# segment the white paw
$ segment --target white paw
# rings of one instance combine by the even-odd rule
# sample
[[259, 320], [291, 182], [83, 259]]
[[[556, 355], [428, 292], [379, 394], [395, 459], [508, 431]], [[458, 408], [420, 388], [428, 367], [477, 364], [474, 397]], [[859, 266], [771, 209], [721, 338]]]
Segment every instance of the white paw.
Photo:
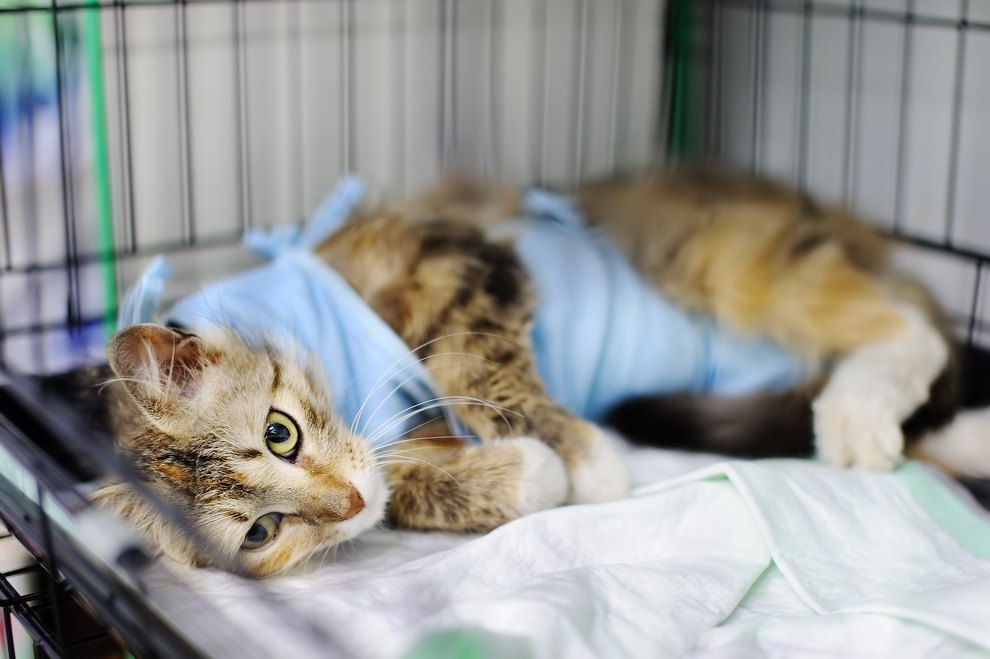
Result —
[[816, 444], [820, 457], [833, 465], [872, 470], [889, 470], [903, 459], [904, 441], [900, 425], [927, 398], [930, 386], [948, 359], [948, 348], [944, 340], [919, 309], [904, 305], [896, 305], [904, 323], [902, 330], [893, 336], [863, 345], [849, 352], [840, 359], [825, 388], [813, 405]]
[[630, 484], [628, 468], [616, 447], [605, 431], [591, 424], [586, 425], [592, 430], [589, 434], [590, 441], [584, 461], [577, 467], [571, 470], [571, 487], [568, 499], [568, 503], [593, 503], [617, 500], [628, 495]]
[[813, 402], [814, 428], [818, 455], [826, 462], [835, 466], [877, 471], [889, 471], [903, 459], [904, 440], [898, 419], [886, 406], [867, 399], [844, 396], [824, 396]]
[[565, 501], [569, 487], [567, 472], [562, 459], [549, 447], [539, 440], [527, 437], [497, 440], [497, 444], [514, 446], [523, 457], [519, 483], [519, 493], [517, 504], [519, 514], [523, 515], [558, 506]]

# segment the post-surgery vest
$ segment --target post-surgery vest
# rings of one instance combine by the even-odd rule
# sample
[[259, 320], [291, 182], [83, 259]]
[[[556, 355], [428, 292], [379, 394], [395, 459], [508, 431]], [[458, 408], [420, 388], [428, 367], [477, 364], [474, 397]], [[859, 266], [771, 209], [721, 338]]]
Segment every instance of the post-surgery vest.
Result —
[[[795, 385], [807, 378], [815, 367], [766, 339], [745, 336], [720, 325], [711, 317], [686, 311], [670, 302], [643, 279], [607, 238], [587, 226], [570, 200], [535, 188], [524, 195], [524, 214], [498, 228], [499, 237], [514, 237], [517, 254], [534, 281], [538, 298], [532, 338], [536, 367], [551, 396], [569, 411], [595, 422], [613, 406], [631, 396], [653, 393], [689, 392], [716, 395], [735, 395]], [[178, 325], [198, 333], [221, 324], [247, 337], [287, 342], [318, 357], [329, 382], [335, 410], [349, 426], [360, 413], [356, 428], [383, 441], [397, 436], [419, 416], [411, 412], [432, 409], [439, 392], [429, 372], [405, 343], [357, 294], [337, 272], [314, 255], [311, 249], [343, 224], [362, 193], [361, 181], [349, 176], [340, 182], [305, 228], [249, 233], [244, 241], [269, 262], [207, 286], [158, 315], [158, 307], [170, 268], [158, 258], [130, 291], [121, 310], [120, 326], [138, 322], [160, 322]]]

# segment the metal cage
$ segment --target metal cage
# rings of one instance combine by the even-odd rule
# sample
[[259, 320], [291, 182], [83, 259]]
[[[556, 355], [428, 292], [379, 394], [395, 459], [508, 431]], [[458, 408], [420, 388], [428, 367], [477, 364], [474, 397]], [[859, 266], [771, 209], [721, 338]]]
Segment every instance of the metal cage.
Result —
[[969, 345], [987, 345], [985, 271], [990, 250], [990, 223], [986, 212], [990, 198], [982, 179], [990, 168], [986, 119], [990, 103], [990, 84], [981, 67], [990, 55], [990, 9], [983, 3], [960, 0], [713, 0], [703, 3], [673, 2], [667, 75], [673, 99], [668, 131], [672, 156], [711, 158], [790, 182], [817, 195], [823, 201], [847, 204], [882, 229], [914, 246], [903, 254], [903, 265], [921, 274], [957, 323], [961, 336]]
[[[88, 517], [83, 493], [95, 470], [116, 467], [105, 448], [66, 407], [46, 397], [24, 374], [50, 373], [98, 361], [123, 291], [155, 253], [169, 253], [186, 288], [250, 262], [238, 245], [245, 228], [302, 221], [339, 174], [358, 170], [380, 195], [408, 193], [454, 164], [518, 183], [561, 184], [668, 159], [714, 159], [797, 183], [828, 201], [847, 202], [911, 245], [903, 259], [934, 287], [970, 347], [987, 344], [985, 272], [990, 255], [987, 188], [979, 180], [990, 164], [990, 83], [978, 63], [990, 55], [990, 10], [968, 0], [621, 0], [57, 0], [0, 0], [0, 485], [0, 518], [43, 569], [19, 564], [0, 575], [0, 595], [8, 652], [13, 655], [12, 614], [47, 656], [79, 656], [90, 643], [115, 644], [146, 656], [253, 655], [248, 642], [225, 634], [222, 613], [200, 607], [190, 592], [150, 593], [143, 585], [148, 566], [139, 548], [122, 541], [87, 546], [64, 520]], [[75, 596], [113, 635], [70, 630], [68, 602]], [[21, 569], [36, 570], [40, 580], [24, 584]]]

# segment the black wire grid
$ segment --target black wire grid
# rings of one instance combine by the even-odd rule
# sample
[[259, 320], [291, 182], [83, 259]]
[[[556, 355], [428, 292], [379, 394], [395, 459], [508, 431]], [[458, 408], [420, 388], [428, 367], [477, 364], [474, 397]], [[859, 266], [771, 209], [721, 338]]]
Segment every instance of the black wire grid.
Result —
[[[38, 181], [26, 180], [20, 213], [10, 210], [11, 184], [0, 182], [0, 281], [5, 309], [12, 294], [30, 308], [0, 317], [0, 359], [7, 364], [38, 373], [73, 365], [36, 337], [89, 329], [106, 322], [137, 265], [152, 255], [211, 250], [238, 244], [245, 230], [260, 225], [302, 221], [339, 175], [378, 168], [373, 181], [393, 191], [409, 192], [455, 163], [486, 173], [510, 171], [530, 182], [561, 183], [653, 160], [659, 146], [657, 70], [661, 0], [619, 0], [607, 4], [583, 0], [421, 0], [417, 2], [333, 0], [118, 0], [114, 2], [17, 4], [0, 7], [0, 24], [40, 19], [48, 23], [57, 89], [59, 180], [61, 248], [22, 253], [18, 233], [47, 220], [38, 206]], [[92, 244], [91, 183], [80, 172], [80, 161], [92, 151], [87, 128], [73, 122], [86, 100], [74, 93], [82, 21], [95, 11], [99, 17], [112, 232], [111, 245]], [[151, 71], [166, 108], [153, 108], [161, 120], [160, 160], [149, 161], [147, 90]], [[523, 21], [531, 28], [511, 43], [526, 50], [526, 77], [516, 85], [505, 35]], [[167, 214], [150, 207], [146, 173], [149, 164], [163, 172], [159, 190], [173, 204]], [[86, 298], [100, 269], [115, 269], [116, 297], [101, 301]], [[506, 144], [518, 142], [505, 120], [509, 112], [525, 113], [530, 140], [514, 154], [505, 154]], [[218, 195], [207, 177], [224, 169], [224, 218], [209, 217]], [[394, 142], [385, 164], [369, 154], [381, 133]], [[374, 115], [373, 85], [387, 89], [388, 114]], [[322, 135], [314, 136], [313, 104], [328, 115]], [[284, 152], [284, 171], [274, 173], [267, 160], [272, 151]], [[507, 85], [522, 99], [508, 110], [500, 101]], [[215, 154], [203, 154], [211, 132], [224, 133]], [[39, 159], [34, 140], [24, 138], [29, 160]], [[203, 74], [205, 56], [224, 61]], [[210, 114], [212, 102], [225, 114], [221, 125]], [[284, 112], [273, 119], [269, 107], [281, 103]], [[203, 34], [203, 18], [210, 19], [214, 34]], [[279, 58], [277, 73], [265, 60]], [[267, 133], [279, 135], [276, 148]], [[609, 29], [593, 29], [604, 20]]]
[[[113, 624], [143, 656], [201, 656], [201, 650], [156, 618], [154, 608], [141, 598], [140, 588], [121, 579], [118, 573], [82, 554], [79, 543], [93, 542], [91, 538], [76, 537], [53, 518], [53, 508], [82, 511], [87, 505], [77, 490], [81, 473], [92, 468], [79, 449], [100, 456], [99, 445], [89, 439], [67, 407], [40, 396], [31, 382], [6, 375], [0, 382], [0, 437], [7, 467], [0, 477], [0, 519], [9, 532], [0, 537], [1, 543], [20, 542], [35, 562], [0, 573], [0, 606], [3, 612], [4, 656], [16, 657], [13, 617], [32, 639], [35, 657], [74, 657], [125, 656], [119, 635], [111, 634], [107, 625], [96, 622], [94, 615]], [[120, 567], [138, 568], [145, 563], [139, 550], [118, 556]], [[14, 462], [32, 476], [33, 492], [18, 475]], [[19, 589], [11, 580], [21, 581]]]
[[[32, 640], [34, 657], [123, 656], [124, 651], [118, 639], [114, 638], [108, 629], [95, 622], [89, 612], [81, 608], [80, 603], [69, 594], [66, 583], [52, 579], [47, 567], [36, 561], [27, 565], [0, 573], [0, 607], [3, 613], [4, 656], [17, 657], [14, 628], [15, 618]], [[75, 634], [67, 635], [63, 630], [63, 620], [69, 614], [77, 624], [80, 618], [84, 621], [82, 631], [74, 630]], [[16, 537], [8, 533], [0, 535], [0, 543], [4, 546], [20, 546]], [[12, 581], [28, 579], [28, 585], [37, 587], [27, 589], [27, 594], [19, 594], [24, 588], [19, 589]]]
[[[813, 71], [816, 20], [838, 20], [847, 35], [836, 92], [843, 108], [841, 200], [855, 201], [860, 178], [861, 120], [868, 35], [880, 24], [900, 31], [899, 100], [892, 117], [897, 133], [890, 217], [879, 218], [890, 232], [926, 251], [946, 256], [970, 271], [972, 292], [968, 308], [954, 310], [970, 345], [985, 331], [980, 305], [990, 250], [958, 239], [960, 178], [971, 164], [962, 157], [963, 122], [973, 43], [990, 34], [990, 15], [977, 14], [971, 1], [945, 2], [951, 12], [922, 1], [669, 0], [663, 38], [659, 36], [660, 0], [473, 0], [366, 1], [344, 0], [119, 0], [90, 2], [8, 1], [0, 6], [0, 27], [45, 51], [53, 79], [53, 141], [41, 144], [42, 117], [24, 95], [0, 97], [16, 124], [0, 124], [0, 365], [40, 373], [77, 364], [54, 353], [51, 336], [98, 343], [125, 285], [152, 254], [213, 254], [238, 244], [245, 229], [278, 221], [300, 222], [314, 205], [315, 195], [342, 173], [378, 168], [378, 179], [400, 192], [454, 163], [528, 182], [556, 184], [650, 163], [664, 150], [683, 158], [718, 158], [753, 171], [777, 174], [815, 190], [812, 104], [820, 84]], [[141, 598], [84, 562], [44, 511], [0, 475], [0, 517], [40, 562], [43, 588], [22, 597], [9, 581], [21, 571], [0, 572], [0, 603], [11, 656], [11, 615], [19, 619], [44, 654], [76, 657], [82, 645], [106, 642], [105, 632], [67, 640], [59, 613], [67, 592], [80, 597], [123, 637], [150, 655], [192, 656], [201, 650], [142, 609]], [[919, 29], [955, 34], [945, 207], [937, 231], [915, 231], [906, 219], [912, 90]], [[22, 391], [14, 377], [0, 405], [0, 441], [38, 476], [37, 501], [70, 498], [70, 506], [82, 506], [72, 478], [33, 443], [47, 404]], [[111, 239], [102, 246], [93, 241], [93, 144], [77, 117], [88, 111], [79, 83], [86, 17], [96, 14], [102, 37], [98, 60], [103, 78]], [[783, 16], [793, 24], [796, 59], [789, 172], [775, 171], [766, 146], [780, 127], [770, 123], [773, 45]], [[163, 123], [171, 150], [162, 154], [163, 185], [176, 213], [166, 230], [146, 203], [147, 140], [138, 109], [149, 86], [171, 89]], [[319, 74], [331, 85], [332, 113], [324, 158], [313, 158], [312, 120], [305, 109], [315, 53], [302, 36], [319, 8], [332, 8]], [[396, 146], [386, 159], [368, 157], [369, 124], [365, 39], [385, 35], [385, 79], [391, 110], [380, 127]], [[223, 126], [228, 223], [214, 224], [203, 200], [210, 197], [201, 144], [215, 126]], [[217, 103], [225, 121], [203, 124], [201, 49], [222, 50], [226, 100]], [[263, 131], [273, 132], [287, 151], [281, 204], [266, 198], [263, 170], [272, 146]], [[290, 101], [280, 100], [262, 75], [258, 47], [270, 42], [280, 43], [278, 84]], [[147, 80], [142, 64], [150, 49], [165, 53], [162, 79]], [[220, 36], [201, 33], [203, 11], [223, 14]], [[513, 152], [512, 112], [523, 112], [524, 149]], [[0, 67], [6, 57], [22, 67], [7, 79], [36, 75], [33, 65], [0, 49]], [[382, 8], [385, 29], [369, 27], [364, 11], [373, 4]], [[264, 108], [279, 101], [291, 109], [275, 126]], [[146, 18], [154, 12], [164, 35], [148, 42]], [[520, 20], [527, 26], [523, 40], [509, 43], [503, 35]], [[113, 295], [89, 295], [106, 283], [106, 272], [113, 272]], [[408, 109], [424, 95], [434, 99], [420, 116]], [[525, 75], [519, 73], [512, 47], [525, 52]], [[503, 101], [508, 91], [520, 95], [516, 105]], [[266, 26], [264, 18], [274, 11], [278, 27]], [[429, 45], [421, 52], [417, 40], [425, 31]]]
[[[702, 3], [673, 2], [674, 11], [693, 13], [696, 32], [674, 38], [673, 53], [693, 65], [696, 79], [704, 82], [682, 93], [695, 116], [690, 152], [784, 179], [815, 193], [824, 186], [823, 199], [847, 203], [855, 209], [874, 173], [866, 163], [868, 131], [878, 128], [866, 120], [867, 111], [877, 111], [877, 96], [868, 99], [869, 84], [877, 85], [876, 71], [883, 69], [887, 85], [896, 90], [884, 108], [887, 125], [894, 135], [888, 156], [893, 181], [885, 189], [879, 214], [872, 217], [882, 229], [935, 258], [953, 264], [959, 273], [943, 288], [970, 288], [968, 301], [955, 299], [948, 307], [967, 346], [984, 344], [987, 325], [982, 313], [986, 268], [990, 254], [990, 222], [983, 204], [974, 215], [969, 208], [964, 228], [960, 209], [961, 181], [985, 177], [990, 161], [963, 155], [964, 107], [972, 109], [974, 118], [987, 111], [988, 97], [981, 82], [990, 35], [990, 12], [984, 3], [961, 0], [938, 2], [917, 0], [708, 0]], [[912, 209], [910, 165], [917, 162], [925, 148], [939, 160], [928, 172], [945, 204], [922, 225], [908, 217]], [[942, 110], [930, 130], [947, 136], [936, 144], [917, 145], [922, 103], [939, 103]], [[834, 128], [815, 144], [815, 113], [827, 94]], [[823, 183], [812, 170], [823, 160], [815, 148], [829, 152], [839, 180]], [[935, 99], [923, 97], [934, 67], [952, 88]], [[969, 140], [987, 134], [986, 123], [970, 117], [965, 134]], [[823, 34], [840, 38], [834, 45], [815, 43]], [[936, 41], [952, 52], [932, 52], [932, 41]], [[786, 96], [786, 110], [770, 107]], [[781, 80], [783, 68], [793, 69], [793, 76]], [[942, 56], [937, 67], [930, 64], [935, 56]]]

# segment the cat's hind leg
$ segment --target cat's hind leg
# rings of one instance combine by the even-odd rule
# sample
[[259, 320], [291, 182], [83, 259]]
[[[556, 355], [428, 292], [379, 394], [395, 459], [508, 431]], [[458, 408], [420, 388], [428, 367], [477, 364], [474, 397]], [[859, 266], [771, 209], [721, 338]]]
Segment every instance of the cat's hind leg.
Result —
[[834, 243], [827, 243], [776, 274], [779, 279], [769, 286], [775, 306], [765, 317], [761, 329], [792, 346], [832, 356], [834, 367], [823, 389], [812, 404], [815, 443], [818, 455], [830, 464], [873, 470], [888, 470], [903, 459], [904, 439], [902, 424], [931, 397], [932, 388], [941, 373], [950, 367], [950, 338], [940, 326], [936, 307], [918, 285], [892, 273], [874, 274], [857, 267]]
[[940, 323], [935, 305], [918, 285], [894, 273], [871, 273], [856, 265], [837, 243], [827, 241], [807, 252], [795, 254], [789, 263], [754, 269], [757, 274], [753, 284], [765, 297], [762, 308], [748, 318], [749, 328], [774, 336], [784, 344], [833, 357], [834, 367], [825, 386], [812, 405], [815, 442], [818, 455], [830, 464], [877, 470], [890, 469], [902, 459], [904, 447], [903, 423], [929, 399], [933, 384], [950, 364], [950, 340]]
[[582, 195], [588, 216], [601, 225], [650, 282], [672, 299], [690, 309], [711, 314], [728, 326], [750, 334], [770, 337], [800, 353], [833, 360], [835, 371], [813, 406], [815, 439], [819, 455], [832, 464], [874, 469], [889, 468], [900, 459], [904, 441], [901, 426], [928, 398], [934, 382], [950, 362], [948, 336], [940, 327], [939, 314], [926, 293], [886, 268], [887, 241], [843, 211], [816, 204], [805, 196], [766, 182], [706, 171], [595, 186]]

